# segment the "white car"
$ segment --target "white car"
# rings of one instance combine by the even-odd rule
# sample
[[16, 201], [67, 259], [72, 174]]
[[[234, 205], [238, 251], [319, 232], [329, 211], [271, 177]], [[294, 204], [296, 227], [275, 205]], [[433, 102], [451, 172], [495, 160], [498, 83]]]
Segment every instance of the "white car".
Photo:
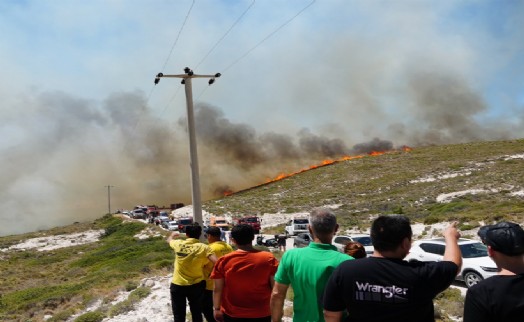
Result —
[[[462, 255], [463, 261], [462, 268], [457, 277], [458, 280], [463, 280], [468, 288], [485, 279], [497, 274], [497, 268], [494, 262], [487, 254], [487, 247], [479, 241], [461, 238], [458, 242]], [[411, 261], [441, 261], [445, 250], [445, 242], [444, 238], [418, 240], [413, 242], [410, 252], [404, 260]]]
[[338, 235], [333, 238], [333, 245], [335, 245], [340, 252], [344, 252], [344, 248], [347, 243], [351, 241], [357, 242], [363, 245], [365, 249], [366, 253], [368, 257], [372, 255], [374, 251], [374, 248], [369, 234], [352, 234], [350, 235]]
[[168, 229], [166, 230], [174, 231], [178, 231], [179, 227], [178, 222], [176, 221], [169, 221], [166, 228]]

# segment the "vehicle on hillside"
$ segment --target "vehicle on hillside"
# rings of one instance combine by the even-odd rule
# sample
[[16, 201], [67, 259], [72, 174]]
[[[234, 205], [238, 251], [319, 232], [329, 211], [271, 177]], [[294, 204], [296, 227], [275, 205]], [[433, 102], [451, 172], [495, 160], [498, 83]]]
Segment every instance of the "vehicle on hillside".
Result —
[[[462, 255], [463, 261], [461, 270], [455, 279], [464, 281], [468, 288], [476, 284], [484, 279], [488, 278], [497, 274], [497, 268], [494, 262], [487, 254], [487, 247], [479, 241], [460, 238], [458, 242]], [[436, 238], [434, 239], [427, 239], [414, 241], [410, 251], [404, 260], [411, 261], [442, 261], [445, 249], [445, 242], [444, 238]]]
[[296, 235], [300, 233], [307, 233], [308, 231], [309, 219], [306, 217], [297, 217], [292, 219], [286, 224], [285, 231], [287, 235], [292, 235], [292, 236]]
[[313, 238], [310, 233], [300, 233], [294, 238], [293, 245], [296, 249], [297, 248], [307, 247], [313, 239]]
[[244, 216], [244, 217], [236, 219], [235, 222], [237, 224], [246, 224], [250, 225], [254, 228], [255, 232], [255, 234], [259, 234], [261, 229], [261, 222], [258, 216]]
[[138, 209], [134, 209], [132, 212], [131, 217], [135, 219], [145, 219], [146, 217], [145, 211], [143, 209], [139, 208]]
[[357, 242], [363, 245], [365, 249], [366, 253], [368, 257], [372, 255], [374, 251], [374, 248], [369, 234], [352, 234], [350, 235], [338, 235], [333, 238], [333, 245], [336, 246], [339, 252], [344, 252], [344, 249], [348, 242], [353, 241]]
[[209, 226], [215, 226], [221, 228], [221, 230], [226, 231], [230, 229], [230, 227], [225, 217], [219, 217], [212, 216], [209, 220]]
[[178, 225], [179, 229], [178, 230], [185, 233], [185, 226], [193, 224], [193, 218], [189, 217], [185, 217], [187, 218], [182, 218], [178, 219]]
[[172, 231], [177, 231], [179, 230], [179, 226], [177, 221], [169, 221], [167, 224], [167, 228], [165, 229]]

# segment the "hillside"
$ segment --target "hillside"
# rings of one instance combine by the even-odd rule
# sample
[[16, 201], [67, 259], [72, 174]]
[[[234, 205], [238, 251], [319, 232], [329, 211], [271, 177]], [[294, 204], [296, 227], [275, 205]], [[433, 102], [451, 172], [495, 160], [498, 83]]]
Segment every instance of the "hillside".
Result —
[[335, 205], [344, 226], [349, 227], [378, 214], [391, 213], [402, 213], [415, 220], [430, 223], [445, 219], [458, 219], [463, 222], [468, 222], [497, 220], [503, 217], [509, 218], [524, 214], [524, 140], [485, 142], [416, 148], [409, 152], [395, 152], [340, 162], [301, 173], [297, 175], [205, 203], [203, 208], [214, 214], [231, 213], [283, 213], [306, 212], [313, 207], [324, 205]]
[[[244, 190], [223, 198], [204, 202], [204, 208], [208, 213], [234, 215], [253, 213], [264, 214], [265, 218], [280, 217], [298, 212], [308, 212], [312, 207], [329, 206], [335, 209], [343, 228], [367, 228], [372, 217], [380, 214], [403, 213], [417, 222], [429, 224], [457, 219], [461, 222], [461, 229], [466, 230], [477, 227], [482, 223], [505, 218], [522, 222], [524, 211], [524, 140], [485, 142], [417, 148], [409, 152], [394, 152], [383, 155], [339, 162], [295, 175], [281, 180]], [[172, 270], [173, 255], [163, 239], [168, 233], [154, 226], [107, 215], [93, 222], [83, 223], [15, 236], [0, 237], [0, 321], [55, 321], [71, 321], [82, 312], [96, 304], [99, 309], [83, 315], [74, 321], [102, 321], [103, 317], [114, 316], [129, 311], [151, 293], [151, 285], [141, 284], [142, 279], [168, 275]], [[69, 235], [79, 233], [75, 240], [69, 240], [70, 247], [40, 249], [17, 246], [30, 239], [43, 240], [50, 236]], [[100, 231], [100, 238], [91, 242], [79, 242], [90, 233]], [[115, 304], [122, 291], [132, 292], [125, 300]]]

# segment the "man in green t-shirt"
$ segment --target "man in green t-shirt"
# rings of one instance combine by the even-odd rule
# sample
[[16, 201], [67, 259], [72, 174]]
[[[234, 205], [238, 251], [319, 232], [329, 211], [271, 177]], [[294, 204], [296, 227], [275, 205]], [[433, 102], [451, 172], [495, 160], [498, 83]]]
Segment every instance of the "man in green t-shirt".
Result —
[[337, 248], [331, 244], [332, 240], [338, 229], [335, 213], [328, 209], [318, 208], [311, 211], [308, 228], [314, 240], [306, 248], [295, 248], [284, 253], [275, 276], [275, 283], [271, 298], [271, 306], [272, 322], [281, 321], [283, 313], [283, 307], [287, 291], [291, 284], [294, 293], [293, 310], [293, 322], [324, 322], [321, 297], [328, 279], [335, 268], [342, 262], [353, 258], [346, 254], [338, 252]]

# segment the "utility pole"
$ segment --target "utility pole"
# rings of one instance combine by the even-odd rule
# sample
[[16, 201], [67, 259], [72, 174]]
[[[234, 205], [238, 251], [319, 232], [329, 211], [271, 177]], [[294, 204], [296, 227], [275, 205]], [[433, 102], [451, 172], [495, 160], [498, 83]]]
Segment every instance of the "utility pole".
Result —
[[110, 189], [115, 186], [108, 185], [104, 187], [107, 187], [108, 195], [108, 213], [111, 214], [111, 205], [110, 190]]
[[185, 74], [169, 75], [165, 75], [161, 73], [157, 74], [154, 83], [157, 85], [162, 77], [178, 78], [182, 79], [181, 83], [185, 85], [188, 127], [190, 157], [191, 179], [192, 195], [193, 215], [194, 221], [198, 223], [202, 226], [203, 224], [202, 209], [200, 189], [199, 172], [198, 160], [196, 142], [195, 125], [193, 109], [192, 84], [192, 78], [209, 78], [208, 84], [210, 85], [214, 83], [215, 79], [221, 76], [220, 72], [214, 75], [196, 75], [189, 67], [185, 67], [184, 70]]

